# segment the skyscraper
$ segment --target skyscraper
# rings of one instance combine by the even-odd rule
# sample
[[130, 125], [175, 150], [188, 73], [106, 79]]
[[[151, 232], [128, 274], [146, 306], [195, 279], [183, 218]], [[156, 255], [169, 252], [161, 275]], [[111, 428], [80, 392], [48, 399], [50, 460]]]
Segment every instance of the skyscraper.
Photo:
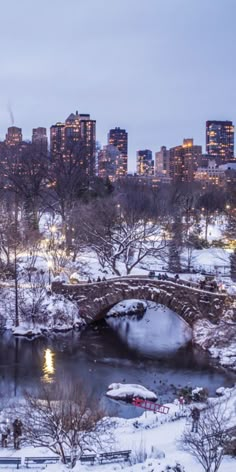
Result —
[[194, 174], [196, 171], [198, 166], [198, 162], [202, 154], [202, 147], [198, 145], [194, 145], [193, 139], [184, 139], [183, 144], [170, 149], [170, 176], [173, 181], [191, 182], [194, 178]]
[[50, 128], [50, 138], [51, 136], [50, 145], [51, 155], [54, 160], [60, 154], [65, 160], [68, 159], [78, 160], [81, 166], [81, 169], [89, 176], [95, 175], [96, 142], [96, 121], [90, 119], [90, 114], [79, 114], [77, 110], [76, 113], [71, 113], [64, 123], [57, 123]]
[[224, 162], [234, 158], [234, 127], [232, 121], [220, 121], [210, 120], [206, 122], [206, 152], [211, 156], [218, 157]]
[[140, 175], [145, 175], [150, 176], [154, 174], [154, 162], [152, 159], [152, 151], [147, 149], [145, 150], [141, 150], [137, 151], [137, 173]]
[[63, 155], [65, 150], [65, 124], [60, 122], [55, 123], [57, 124], [51, 126], [50, 129], [50, 151], [51, 157], [55, 159], [58, 155]]
[[37, 127], [39, 128], [34, 128], [32, 131], [32, 143], [34, 151], [35, 152], [39, 155], [46, 156], [47, 156], [48, 148], [47, 130], [43, 127]]
[[110, 130], [108, 134], [108, 144], [110, 144], [114, 146], [120, 151], [122, 159], [122, 164], [121, 171], [123, 176], [127, 175], [128, 161], [128, 134], [125, 129], [122, 129], [118, 127], [115, 128]]

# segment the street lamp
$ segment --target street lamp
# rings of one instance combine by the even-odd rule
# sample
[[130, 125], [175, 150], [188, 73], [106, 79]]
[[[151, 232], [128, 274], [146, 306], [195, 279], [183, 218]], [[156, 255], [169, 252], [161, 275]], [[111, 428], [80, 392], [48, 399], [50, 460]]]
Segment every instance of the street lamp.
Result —
[[48, 263], [48, 282], [50, 286], [51, 284], [51, 270], [53, 266], [53, 264], [51, 260], [49, 260]]
[[57, 229], [58, 228], [54, 225], [52, 225], [50, 229], [51, 233], [56, 233]]

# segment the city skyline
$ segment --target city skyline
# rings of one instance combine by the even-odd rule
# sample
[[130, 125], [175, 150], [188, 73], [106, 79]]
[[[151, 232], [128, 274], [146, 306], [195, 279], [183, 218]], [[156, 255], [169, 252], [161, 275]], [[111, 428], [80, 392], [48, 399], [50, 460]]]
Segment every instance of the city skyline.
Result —
[[[22, 141], [31, 141], [35, 130], [40, 129], [46, 130], [46, 135], [49, 142], [48, 146], [50, 147], [51, 139], [50, 135], [51, 133], [51, 129], [54, 126], [64, 126], [63, 120], [61, 121], [55, 121], [56, 125], [52, 124], [47, 128], [41, 126], [37, 126], [37, 128], [31, 128], [31, 132], [29, 136], [25, 137], [23, 130], [20, 126], [13, 125], [8, 127], [2, 139], [1, 134], [1, 129], [0, 132], [0, 142], [3, 142], [6, 137], [7, 139], [7, 133], [9, 129], [14, 129], [15, 128], [22, 132], [21, 137]], [[140, 149], [136, 149], [135, 153], [135, 157], [136, 158], [132, 159], [129, 152], [129, 145], [128, 148], [128, 172], [134, 173], [137, 172], [137, 156], [139, 152], [144, 152]], [[205, 123], [205, 129], [204, 127], [205, 133], [205, 141], [201, 143], [196, 143], [202, 147], [202, 153], [207, 155], [207, 150], [206, 127], [208, 123], [212, 121], [214, 122], [218, 122], [218, 120], [207, 120]], [[152, 154], [159, 153], [163, 147], [167, 149], [171, 149], [172, 148], [163, 144], [157, 149], [151, 149]], [[96, 140], [100, 146], [101, 150], [105, 145], [105, 148], [109, 139], [109, 131], [105, 142], [102, 142], [97, 139]], [[187, 140], [192, 140], [196, 141], [192, 133], [192, 137], [182, 138], [182, 141]], [[171, 147], [176, 147], [180, 144], [180, 140]], [[128, 136], [129, 136], [128, 130], [120, 130], [127, 132]], [[89, 116], [89, 114], [80, 114], [85, 116]], [[234, 128], [234, 123], [230, 122], [233, 128]], [[115, 129], [120, 129], [120, 127], [115, 127]], [[234, 129], [233, 134], [236, 133]]]
[[36, 12], [30, 0], [23, 0], [13, 5], [2, 5], [3, 22], [0, 33], [2, 49], [2, 64], [0, 80], [0, 140], [4, 139], [6, 129], [12, 125], [12, 115], [14, 115], [14, 125], [22, 128], [24, 137], [30, 139], [32, 127], [42, 126], [49, 130], [51, 124], [69, 115], [70, 110], [78, 109], [80, 113], [89, 113], [97, 120], [97, 139], [102, 145], [106, 144], [108, 130], [117, 126], [128, 131], [129, 137], [129, 170], [136, 170], [136, 150], [149, 148], [155, 153], [163, 145], [170, 149], [185, 138], [194, 138], [195, 142], [205, 147], [205, 121], [210, 120], [231, 120], [236, 123], [234, 78], [236, 66], [232, 60], [235, 40], [234, 15], [236, 8], [235, 0], [215, 0], [213, 9], [211, 0], [200, 0], [194, 3], [187, 0], [149, 0], [148, 5], [138, 0], [122, 0], [114, 6], [109, 0], [70, 0], [70, 6], [61, 0], [48, 2], [41, 0], [40, 7]]

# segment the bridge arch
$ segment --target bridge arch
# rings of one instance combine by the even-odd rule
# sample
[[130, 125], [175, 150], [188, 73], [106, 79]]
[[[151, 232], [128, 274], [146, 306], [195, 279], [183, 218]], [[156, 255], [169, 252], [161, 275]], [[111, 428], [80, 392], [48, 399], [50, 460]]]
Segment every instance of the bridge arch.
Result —
[[80, 315], [88, 322], [93, 322], [105, 317], [106, 312], [114, 305], [123, 300], [133, 299], [148, 300], [161, 304], [169, 308], [175, 312], [187, 322], [191, 327], [197, 319], [203, 318], [207, 318], [216, 323], [219, 319], [228, 303], [228, 299], [227, 294], [207, 292], [194, 287], [187, 286], [180, 282], [176, 283], [170, 280], [161, 281], [144, 277], [120, 277], [101, 282], [91, 283], [82, 283], [74, 285], [57, 282], [53, 282], [52, 287], [52, 291], [56, 293], [60, 293], [71, 299], [75, 300], [78, 304]]

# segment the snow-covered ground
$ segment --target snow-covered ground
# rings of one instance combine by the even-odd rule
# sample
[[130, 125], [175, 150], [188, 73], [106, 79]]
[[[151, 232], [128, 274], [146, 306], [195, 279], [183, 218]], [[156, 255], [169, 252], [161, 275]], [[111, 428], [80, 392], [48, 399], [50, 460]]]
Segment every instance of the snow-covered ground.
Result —
[[[207, 236], [208, 242], [217, 241], [217, 240], [221, 240], [227, 225], [227, 219], [222, 216], [214, 216], [214, 221], [211, 222], [208, 226]], [[201, 233], [200, 235], [203, 239], [205, 236], [205, 221], [203, 217], [200, 224], [201, 229]]]
[[[156, 413], [145, 411], [138, 419], [133, 419], [112, 418], [112, 431], [114, 438], [114, 443], [111, 448], [104, 445], [104, 450], [125, 450], [130, 449], [132, 452], [131, 459], [131, 463], [121, 462], [114, 462], [92, 465], [82, 465], [78, 463], [73, 470], [76, 472], [84, 472], [93, 470], [95, 472], [111, 472], [119, 470], [130, 472], [173, 472], [177, 470], [173, 468], [177, 463], [182, 466], [178, 470], [182, 472], [202, 472], [202, 467], [193, 456], [181, 449], [180, 441], [184, 430], [191, 434], [191, 427], [190, 414], [194, 404], [184, 407], [180, 406], [178, 402], [167, 404], [169, 408], [169, 413], [165, 415], [160, 413]], [[236, 414], [236, 386], [232, 389], [221, 389], [221, 397], [208, 399], [208, 405], [219, 404], [222, 410], [227, 406], [228, 427], [235, 426]], [[43, 456], [52, 456], [49, 450], [42, 448], [35, 448], [31, 446], [27, 446], [18, 451], [14, 451], [11, 447], [1, 450], [1, 457], [12, 457]], [[234, 472], [236, 465], [235, 459], [225, 455], [218, 472]], [[68, 471], [68, 467], [62, 464], [48, 464], [46, 468], [47, 472], [64, 472]], [[206, 405], [202, 403], [196, 405], [201, 409], [205, 409]], [[43, 470], [45, 466], [36, 466], [34, 470]], [[4, 410], [1, 414], [1, 421], [4, 416]], [[28, 470], [23, 467], [20, 470]]]
[[[194, 249], [191, 254], [190, 265], [196, 269], [194, 270], [203, 271], [201, 270], [209, 271], [213, 273], [217, 273], [219, 275], [230, 275], [230, 257], [232, 250], [225, 249], [212, 247], [207, 249]], [[181, 262], [183, 267], [187, 267], [188, 263], [188, 250], [183, 250], [181, 257]]]

